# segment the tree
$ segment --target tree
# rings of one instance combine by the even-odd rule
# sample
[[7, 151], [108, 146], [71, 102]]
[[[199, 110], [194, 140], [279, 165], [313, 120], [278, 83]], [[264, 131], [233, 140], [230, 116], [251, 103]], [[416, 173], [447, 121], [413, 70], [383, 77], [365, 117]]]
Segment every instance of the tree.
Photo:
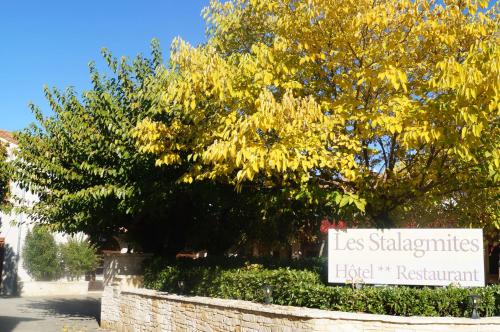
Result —
[[310, 1], [254, 0], [213, 1], [205, 11], [209, 38], [206, 44], [194, 47], [181, 40], [174, 41], [170, 69], [156, 75], [163, 86], [162, 102], [156, 115], [142, 121], [135, 132], [143, 151], [157, 154], [157, 165], [187, 166], [181, 180], [187, 183], [207, 179], [231, 183], [238, 187], [285, 188], [295, 197], [311, 197], [311, 202], [331, 204], [333, 212], [359, 218], [362, 211], [366, 222], [383, 227], [396, 224], [390, 215], [406, 204], [426, 198], [440, 204], [453, 195], [463, 193], [471, 195], [486, 189], [497, 198], [500, 179], [500, 79], [500, 52], [498, 4], [486, 11], [487, 1], [446, 1], [442, 3], [429, 0], [314, 0]]
[[90, 68], [93, 86], [80, 97], [71, 89], [64, 91], [44, 89], [53, 112], [52, 116], [44, 117], [38, 107], [32, 106], [37, 122], [16, 135], [19, 146], [16, 153], [17, 158], [12, 162], [13, 176], [22, 188], [33, 192], [38, 198], [34, 205], [21, 207], [38, 223], [49, 225], [52, 229], [72, 234], [83, 232], [89, 235], [93, 243], [98, 243], [99, 239], [119, 234], [127, 239], [140, 250], [159, 253], [175, 254], [186, 246], [202, 249], [208, 249], [213, 253], [222, 253], [239, 240], [241, 231], [248, 229], [250, 219], [254, 220], [257, 209], [249, 196], [236, 196], [232, 186], [202, 182], [190, 185], [178, 183], [178, 179], [186, 170], [186, 166], [179, 165], [155, 166], [156, 155], [139, 151], [131, 132], [142, 119], [156, 114], [160, 83], [155, 74], [163, 64], [158, 43], [153, 41], [152, 60], [137, 56], [131, 65], [124, 57], [119, 61], [104, 49], [103, 55], [108, 64], [111, 77], [101, 76], [92, 64]]
[[131, 65], [125, 57], [120, 60], [115, 59], [106, 49], [102, 51], [112, 77], [100, 75], [92, 62], [90, 68], [92, 88], [79, 97], [73, 89], [63, 91], [45, 88], [45, 93], [53, 112], [53, 116], [45, 117], [36, 106], [31, 105], [38, 123], [31, 125], [17, 135], [19, 147], [16, 152], [17, 157], [13, 162], [14, 178], [23, 189], [33, 192], [40, 199], [31, 207], [24, 207], [37, 222], [51, 225], [55, 229], [72, 234], [82, 231], [90, 235], [95, 242], [102, 236], [127, 232], [134, 237], [143, 228], [148, 229], [142, 224], [163, 219], [165, 202], [172, 184], [167, 179], [179, 171], [174, 168], [155, 168], [153, 157], [137, 152], [135, 141], [129, 133], [139, 120], [147, 116], [154, 105], [154, 83], [149, 80], [162, 61], [158, 43], [153, 41], [152, 60], [137, 56]]
[[80, 238], [73, 237], [69, 238], [67, 243], [60, 245], [60, 251], [65, 273], [70, 279], [78, 279], [86, 273], [94, 270], [98, 266], [99, 258], [97, 255], [95, 246], [94, 246], [87, 241]]
[[58, 279], [61, 275], [62, 269], [61, 261], [58, 252], [58, 247], [53, 236], [46, 228], [40, 227], [35, 227], [27, 233], [23, 250], [23, 266], [35, 280], [42, 280], [46, 281]]

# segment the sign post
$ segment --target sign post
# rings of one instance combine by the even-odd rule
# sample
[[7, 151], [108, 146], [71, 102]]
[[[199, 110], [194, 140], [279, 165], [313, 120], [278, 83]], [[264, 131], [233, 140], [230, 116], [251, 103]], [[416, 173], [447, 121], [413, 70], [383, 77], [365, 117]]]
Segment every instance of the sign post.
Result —
[[333, 283], [354, 283], [379, 284], [446, 286], [452, 284], [466, 287], [485, 286], [482, 229], [387, 229], [383, 230], [371, 229], [355, 229], [339, 230], [329, 229], [328, 234], [328, 282]]

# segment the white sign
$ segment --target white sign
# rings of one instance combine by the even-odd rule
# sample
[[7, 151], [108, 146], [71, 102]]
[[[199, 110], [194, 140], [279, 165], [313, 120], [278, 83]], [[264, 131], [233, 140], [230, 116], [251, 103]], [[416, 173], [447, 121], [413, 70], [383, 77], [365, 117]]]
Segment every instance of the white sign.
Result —
[[333, 283], [353, 283], [415, 285], [425, 285], [446, 286], [452, 284], [463, 286], [485, 286], [482, 229], [387, 229], [383, 230], [371, 229], [356, 229], [338, 230], [330, 229], [328, 235], [328, 282]]

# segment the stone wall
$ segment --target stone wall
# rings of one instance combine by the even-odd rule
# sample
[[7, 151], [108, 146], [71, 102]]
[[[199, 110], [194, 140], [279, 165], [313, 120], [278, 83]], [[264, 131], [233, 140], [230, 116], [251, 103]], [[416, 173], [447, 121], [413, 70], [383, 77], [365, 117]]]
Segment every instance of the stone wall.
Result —
[[354, 332], [358, 331], [369, 332], [381, 331], [388, 332], [443, 331], [466, 332], [500, 332], [500, 317], [474, 319], [462, 318], [398, 317], [393, 316], [349, 313], [304, 308], [262, 304], [244, 301], [181, 296], [143, 289], [122, 288], [118, 286], [107, 286], [103, 293], [101, 319], [101, 327], [121, 332], [138, 331], [208, 331], [271, 332], [283, 331], [324, 332], [328, 331], [343, 332]]

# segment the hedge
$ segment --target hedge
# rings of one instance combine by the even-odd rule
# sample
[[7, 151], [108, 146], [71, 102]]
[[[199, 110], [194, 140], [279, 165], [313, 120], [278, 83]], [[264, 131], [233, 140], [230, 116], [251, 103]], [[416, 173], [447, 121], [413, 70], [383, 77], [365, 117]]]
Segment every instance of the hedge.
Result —
[[[438, 288], [422, 287], [390, 286], [382, 287], [365, 286], [359, 289], [348, 286], [328, 286], [323, 283], [321, 274], [324, 269], [319, 267], [320, 261], [296, 262], [296, 268], [282, 267], [280, 263], [269, 264], [276, 267], [270, 268], [264, 264], [249, 264], [243, 265], [241, 261], [233, 260], [218, 264], [208, 260], [184, 262], [175, 261], [167, 262], [157, 259], [145, 263], [145, 287], [156, 290], [191, 295], [264, 302], [263, 285], [273, 285], [273, 304], [297, 306], [349, 312], [360, 312], [404, 316], [439, 316], [470, 317], [469, 295], [476, 294], [481, 296], [479, 310], [480, 316], [500, 316], [500, 284], [479, 288], [437, 287]], [[182, 280], [186, 286], [181, 291], [177, 283]]]

